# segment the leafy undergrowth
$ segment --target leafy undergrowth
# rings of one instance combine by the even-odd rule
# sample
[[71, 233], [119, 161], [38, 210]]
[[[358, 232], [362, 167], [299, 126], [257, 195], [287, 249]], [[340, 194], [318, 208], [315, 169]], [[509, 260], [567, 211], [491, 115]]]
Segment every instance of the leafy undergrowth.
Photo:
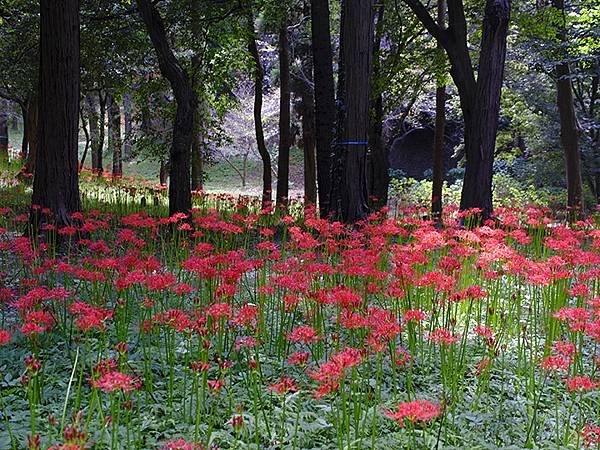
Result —
[[0, 448], [190, 449], [201, 448], [300, 449], [561, 448], [598, 447], [600, 416], [597, 378], [600, 331], [600, 231], [592, 219], [569, 227], [554, 221], [546, 209], [498, 209], [496, 221], [471, 230], [460, 226], [455, 211], [449, 210], [443, 228], [436, 228], [413, 211], [401, 211], [395, 220], [378, 214], [353, 229], [314, 218], [312, 213], [290, 217], [257, 210], [253, 202], [224, 197], [202, 196], [189, 223], [178, 217], [160, 219], [121, 208], [112, 213], [109, 201], [74, 218], [77, 226], [45, 231], [46, 242], [34, 241], [11, 231], [24, 229], [27, 217], [10, 208], [2, 209], [0, 247], [2, 324], [0, 334]]

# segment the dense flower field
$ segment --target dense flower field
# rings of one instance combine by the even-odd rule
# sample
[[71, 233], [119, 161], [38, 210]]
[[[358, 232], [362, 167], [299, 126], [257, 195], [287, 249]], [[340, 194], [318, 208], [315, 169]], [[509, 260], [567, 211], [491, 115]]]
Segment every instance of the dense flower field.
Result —
[[600, 446], [599, 356], [600, 328], [600, 230], [593, 219], [567, 227], [542, 208], [497, 210], [497, 220], [476, 228], [462, 227], [457, 212], [450, 210], [441, 229], [424, 220], [417, 209], [400, 211], [394, 220], [381, 213], [353, 229], [315, 218], [311, 212], [293, 217], [255, 209], [254, 205], [222, 197], [216, 209], [201, 203], [190, 222], [179, 216], [161, 220], [140, 212], [123, 215], [95, 210], [73, 217], [77, 226], [46, 230], [47, 242], [33, 241], [21, 235], [28, 218], [5, 207], [1, 212], [0, 438], [0, 449], [185, 449], [218, 448], [290, 449], [575, 448]]

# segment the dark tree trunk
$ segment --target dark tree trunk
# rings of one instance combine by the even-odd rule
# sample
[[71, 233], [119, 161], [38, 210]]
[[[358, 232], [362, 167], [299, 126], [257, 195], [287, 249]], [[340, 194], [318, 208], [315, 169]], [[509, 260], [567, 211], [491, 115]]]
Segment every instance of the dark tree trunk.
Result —
[[255, 129], [258, 150], [262, 160], [263, 172], [262, 207], [264, 209], [272, 207], [272, 198], [271, 194], [272, 188], [271, 159], [265, 143], [262, 121], [263, 86], [264, 72], [256, 42], [253, 15], [250, 11], [247, 18], [248, 22], [249, 34], [248, 48], [255, 64], [254, 73], [254, 106], [253, 110]]
[[289, 40], [287, 26], [287, 17], [284, 17], [279, 32], [279, 45], [280, 89], [279, 128], [279, 140], [276, 202], [277, 206], [287, 210], [289, 191], [289, 158], [291, 142], [291, 130], [290, 125], [291, 117], [290, 108], [291, 104], [290, 81], [290, 59]]
[[465, 125], [464, 132], [464, 140], [466, 159], [464, 179], [460, 205], [461, 210], [475, 209], [479, 211], [478, 217], [482, 219], [489, 218], [493, 214], [492, 197], [492, 171], [497, 130], [500, 99], [506, 51], [506, 40], [511, 7], [510, 0], [486, 0], [477, 79], [476, 80], [467, 45], [467, 27], [462, 0], [448, 0], [449, 27], [446, 31], [437, 25], [419, 0], [404, 0], [426, 28], [446, 51], [451, 64], [450, 73], [457, 87]]
[[72, 223], [71, 214], [81, 209], [78, 181], [79, 84], [79, 0], [40, 0], [40, 61], [39, 84], [39, 145], [40, 149], [37, 153], [32, 199], [31, 222], [36, 227], [43, 219], [39, 209], [33, 207], [49, 208], [58, 227]]
[[203, 189], [203, 158], [202, 125], [202, 115], [201, 108], [197, 108], [194, 119], [194, 132], [192, 144], [192, 165], [191, 169], [192, 173], [191, 178], [193, 191], [199, 191]]
[[110, 94], [108, 102], [108, 147], [112, 154], [112, 175], [116, 177], [121, 177], [123, 173], [122, 166], [122, 151], [121, 128], [121, 116], [120, 107], [118, 101]]
[[188, 75], [178, 62], [170, 47], [162, 19], [152, 0], [136, 0], [138, 8], [156, 52], [161, 73], [169, 82], [173, 91], [177, 105], [173, 128], [173, 139], [170, 151], [169, 210], [170, 215], [180, 212], [188, 214], [191, 209], [191, 189], [190, 170], [191, 148], [193, 136], [193, 119], [197, 104], [196, 96], [192, 88]]
[[98, 90], [98, 102], [93, 94], [88, 94], [85, 98], [86, 113], [88, 120], [91, 143], [92, 172], [102, 176], [103, 170], [103, 154], [105, 129], [104, 125], [106, 114], [106, 104], [107, 98]]
[[27, 112], [26, 123], [24, 127], [24, 132], [27, 136], [27, 144], [28, 150], [26, 163], [23, 169], [24, 174], [34, 175], [35, 170], [37, 155], [39, 134], [38, 133], [39, 104], [37, 96], [33, 96], [28, 100], [27, 107]]
[[25, 161], [27, 160], [28, 152], [28, 141], [27, 118], [28, 112], [26, 103], [20, 104], [21, 108], [23, 127], [23, 131], [21, 147], [20, 158]]
[[313, 91], [308, 85], [302, 93], [301, 105], [302, 123], [302, 136], [304, 160], [304, 196], [305, 206], [316, 205], [317, 201], [317, 181], [316, 158], [316, 145], [315, 128], [314, 105]]
[[1, 98], [0, 103], [0, 160], [8, 160], [8, 158], [9, 126], [8, 101]]
[[384, 3], [381, 2], [378, 9], [376, 31], [373, 49], [373, 74], [371, 82], [371, 96], [372, 94], [369, 135], [368, 174], [370, 206], [375, 210], [379, 210], [387, 204], [389, 184], [389, 164], [388, 151], [383, 141], [383, 122], [384, 118], [383, 103], [383, 90], [380, 84], [379, 78], [381, 75], [380, 50], [383, 33]]
[[370, 80], [374, 24], [373, 23], [373, 0], [343, 0], [342, 5], [340, 56], [338, 84], [338, 119], [336, 135], [333, 184], [330, 202], [332, 217], [345, 223], [353, 223], [365, 218], [368, 212], [368, 201], [366, 167], [367, 143], [369, 124], [369, 114]]
[[[555, 68], [555, 73], [557, 80], [557, 104], [560, 120], [560, 139], [563, 150], [565, 163], [567, 187], [567, 205], [572, 219], [577, 217], [584, 211], [581, 165], [581, 156], [579, 146], [579, 132], [574, 104], [573, 91], [569, 63], [565, 61], [566, 55], [561, 53], [560, 61]], [[565, 5], [564, 0], [553, 0], [552, 5], [560, 12], [562, 19], [557, 34], [559, 42], [564, 43], [566, 39]]]
[[80, 120], [81, 128], [84, 132], [86, 140], [84, 150], [80, 160], [79, 167], [79, 171], [83, 170], [85, 160], [91, 143], [91, 140], [89, 130], [89, 125], [83, 112], [80, 108]]
[[[432, 190], [432, 198], [431, 202], [432, 208], [432, 216], [434, 220], [441, 223], [443, 207], [442, 198], [444, 175], [444, 143], [445, 121], [446, 87], [444, 81], [438, 80], [436, 91], [434, 143], [433, 145]], [[437, 7], [437, 21], [439, 28], [445, 29], [445, 0], [438, 0]], [[438, 43], [438, 49], [443, 48]]]
[[331, 191], [331, 180], [332, 176], [331, 163], [332, 144], [334, 139], [336, 110], [333, 71], [333, 57], [331, 45], [329, 5], [328, 0], [311, 0], [312, 51], [313, 55], [316, 137], [317, 169], [319, 208], [321, 217], [326, 217], [330, 211], [329, 198]]
[[128, 92], [123, 95], [123, 113], [124, 127], [123, 150], [123, 159], [126, 161], [130, 161], [132, 157], [132, 148], [133, 120], [133, 107], [132, 103], [131, 94]]
[[159, 176], [159, 184], [164, 187], [167, 183], [168, 173], [169, 171], [168, 164], [163, 160], [160, 161]]

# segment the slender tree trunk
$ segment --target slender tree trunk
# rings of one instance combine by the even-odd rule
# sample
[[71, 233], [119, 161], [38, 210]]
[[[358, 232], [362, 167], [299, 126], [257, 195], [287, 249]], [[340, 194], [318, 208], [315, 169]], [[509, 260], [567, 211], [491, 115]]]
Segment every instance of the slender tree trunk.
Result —
[[21, 108], [23, 127], [23, 131], [21, 147], [20, 157], [23, 161], [27, 161], [28, 149], [28, 141], [27, 118], [28, 113], [27, 108], [27, 103], [20, 104]]
[[[461, 195], [460, 210], [467, 210], [475, 208], [481, 211], [481, 218], [485, 219], [491, 216], [493, 212], [492, 195], [492, 186], [493, 164], [498, 123], [501, 90], [503, 81], [504, 66], [506, 53], [506, 40], [510, 11], [510, 0], [488, 0], [486, 5], [479, 63], [479, 70], [477, 78], [474, 107], [467, 107], [467, 115], [463, 109], [465, 120], [465, 143], [466, 161], [464, 182]], [[470, 111], [475, 111], [471, 116]]]
[[169, 170], [168, 167], [168, 164], [163, 160], [160, 161], [159, 176], [159, 184], [162, 186], [166, 186], [167, 182], [168, 174]]
[[311, 90], [307, 90], [303, 95], [302, 102], [302, 133], [304, 164], [304, 196], [305, 206], [313, 206], [317, 204], [316, 153], [316, 145], [314, 115], [314, 101]]
[[133, 124], [133, 108], [131, 94], [132, 93], [126, 92], [123, 97], [123, 111], [124, 127], [123, 150], [123, 159], [126, 161], [130, 161], [132, 157], [132, 146]]
[[107, 96], [98, 91], [98, 102], [93, 94], [88, 94], [85, 98], [85, 108], [88, 119], [89, 129], [91, 140], [91, 149], [92, 171], [101, 176], [104, 170], [103, 165], [103, 153], [105, 129], [104, 126], [106, 114], [106, 108]]
[[37, 157], [39, 133], [38, 135], [39, 104], [37, 96], [35, 95], [28, 100], [27, 107], [27, 113], [26, 122], [24, 129], [27, 135], [28, 146], [27, 159], [23, 171], [25, 174], [32, 175], [34, 174]]
[[115, 177], [121, 177], [123, 173], [122, 164], [122, 150], [121, 127], [121, 115], [119, 103], [114, 97], [114, 96], [110, 94], [108, 102], [109, 103], [108, 108], [108, 145], [109, 149], [112, 153], [112, 175]]
[[8, 101], [0, 98], [0, 160], [8, 161], [9, 126]]
[[[565, 61], [566, 55], [562, 54], [559, 63], [554, 67], [557, 80], [557, 104], [560, 120], [560, 139], [563, 150], [565, 163], [567, 186], [567, 205], [572, 219], [578, 217], [584, 210], [581, 164], [581, 156], [579, 146], [579, 133], [574, 103], [573, 92], [569, 63]], [[557, 32], [557, 36], [560, 42], [566, 42], [566, 31], [565, 8], [564, 0], [553, 0], [552, 4], [560, 13], [562, 17], [562, 22]]]
[[282, 21], [279, 32], [279, 56], [280, 78], [279, 139], [278, 161], [277, 172], [277, 187], [276, 200], [277, 206], [287, 210], [289, 191], [289, 158], [291, 142], [291, 131], [290, 124], [291, 118], [290, 63], [289, 40], [287, 26], [287, 15]]
[[199, 107], [195, 112], [194, 123], [194, 132], [192, 144], [192, 174], [191, 178], [192, 182], [192, 191], [201, 191], [203, 188], [203, 157], [202, 126], [202, 113], [203, 108]]
[[[431, 202], [432, 208], [432, 215], [435, 221], [441, 223], [443, 207], [442, 198], [444, 175], [444, 150], [445, 116], [446, 89], [444, 77], [440, 77], [443, 79], [437, 81], [436, 93], [434, 142], [433, 149], [433, 155], [432, 198]], [[437, 21], [439, 28], [445, 29], [445, 0], [438, 0], [437, 7]], [[438, 43], [438, 50], [443, 48]]]
[[460, 205], [461, 210], [478, 209], [478, 218], [485, 219], [493, 214], [492, 197], [492, 171], [497, 130], [500, 99], [506, 51], [506, 40], [511, 7], [510, 0], [486, 0], [477, 79], [471, 61], [467, 41], [467, 27], [462, 0], [447, 0], [448, 8], [449, 27], [445, 31], [436, 23], [419, 0], [404, 0], [427, 29], [445, 49], [451, 65], [450, 72], [459, 92], [460, 104], [465, 124], [464, 139], [466, 158], [465, 173]]
[[138, 8], [156, 52], [161, 73], [169, 82], [173, 91], [177, 105], [175, 119], [173, 125], [173, 139], [170, 151], [169, 208], [169, 215], [177, 213], [189, 213], [191, 209], [191, 186], [190, 171], [191, 149], [193, 134], [193, 119], [197, 104], [196, 96], [192, 88], [188, 75], [178, 62], [170, 47], [162, 19], [158, 11], [151, 0], [136, 0]]
[[272, 188], [271, 159], [265, 143], [262, 121], [263, 87], [264, 72], [256, 42], [254, 26], [254, 20], [252, 12], [250, 11], [247, 18], [249, 27], [248, 48], [255, 64], [254, 73], [254, 106], [253, 110], [255, 129], [258, 150], [262, 160], [263, 172], [262, 209], [266, 209], [272, 206], [272, 198], [271, 194]]
[[346, 223], [353, 223], [365, 218], [368, 212], [367, 178], [366, 173], [367, 140], [369, 127], [370, 81], [374, 24], [373, 23], [373, 0], [343, 0], [342, 7], [340, 57], [338, 83], [338, 118], [335, 149], [334, 172], [330, 206], [333, 218]]
[[379, 3], [376, 30], [373, 48], [373, 74], [371, 82], [371, 96], [372, 94], [369, 135], [368, 174], [370, 206], [375, 210], [379, 210], [387, 204], [389, 184], [389, 160], [388, 151], [383, 141], [383, 123], [384, 119], [383, 102], [383, 90], [380, 84], [381, 69], [380, 56], [381, 41], [383, 36], [384, 2]]
[[32, 199], [31, 222], [35, 226], [50, 218], [42, 216], [40, 207], [49, 209], [53, 215], [54, 222], [59, 227], [72, 223], [71, 214], [81, 209], [78, 180], [79, 81], [79, 0], [40, 0], [40, 61], [39, 84], [39, 146], [41, 150], [37, 152]]
[[326, 217], [330, 212], [329, 199], [332, 184], [331, 180], [332, 176], [331, 163], [332, 145], [334, 140], [336, 111], [333, 69], [333, 56], [331, 44], [329, 4], [328, 0], [311, 0], [311, 21], [314, 76], [314, 88], [316, 135], [317, 171], [319, 207], [321, 217]]
[[[310, 46], [302, 40], [301, 45], [296, 45], [296, 55], [300, 57], [301, 63], [301, 70], [295, 72], [293, 77], [294, 85], [293, 90], [296, 91], [300, 98], [299, 109], [299, 114], [301, 118], [302, 132], [303, 160], [304, 196], [304, 205], [311, 208], [317, 205], [317, 179], [316, 156], [316, 138], [315, 115], [314, 93], [313, 84], [313, 65], [312, 54]], [[305, 17], [310, 16], [310, 4], [308, 0], [303, 1], [303, 13]]]
[[[199, 103], [194, 116], [194, 120], [192, 148], [191, 177], [193, 191], [199, 191], [203, 189], [203, 162], [204, 154], [203, 150], [204, 146], [203, 137], [205, 121], [205, 115], [209, 114], [204, 95], [200, 95]], [[192, 32], [195, 40], [196, 46], [195, 52], [192, 58], [192, 85], [195, 93], [204, 92], [203, 82], [204, 76], [202, 68], [202, 50], [205, 39], [202, 27], [202, 19], [204, 6], [202, 0], [193, 0], [192, 5]]]

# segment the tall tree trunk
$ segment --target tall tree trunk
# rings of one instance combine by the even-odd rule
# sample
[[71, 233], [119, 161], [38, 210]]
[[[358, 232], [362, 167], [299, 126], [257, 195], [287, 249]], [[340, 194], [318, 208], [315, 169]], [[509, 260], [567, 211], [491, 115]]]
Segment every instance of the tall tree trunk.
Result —
[[305, 206], [316, 205], [317, 201], [317, 180], [316, 157], [316, 143], [315, 128], [314, 105], [313, 91], [308, 85], [302, 93], [301, 103], [302, 125], [302, 135], [304, 162], [304, 196]]
[[[191, 179], [193, 191], [199, 191], [203, 189], [203, 160], [204, 156], [203, 151], [203, 136], [204, 120], [205, 114], [209, 114], [207, 110], [206, 103], [204, 96], [200, 94], [199, 103], [194, 116], [193, 137], [192, 146]], [[195, 93], [199, 93], [204, 91], [203, 83], [204, 79], [204, 73], [202, 69], [202, 50], [205, 39], [202, 26], [203, 7], [204, 7], [202, 0], [193, 0], [192, 5], [192, 31], [196, 46], [194, 55], [191, 60], [192, 64], [191, 72], [192, 74], [192, 86]]]
[[262, 161], [263, 169], [262, 210], [272, 206], [272, 198], [271, 194], [272, 188], [271, 161], [270, 156], [265, 143], [262, 121], [263, 87], [264, 72], [255, 38], [254, 21], [253, 14], [250, 10], [247, 17], [249, 32], [248, 49], [253, 59], [255, 67], [254, 70], [254, 103], [253, 112], [257, 145], [260, 156]]
[[110, 94], [108, 102], [108, 147], [112, 154], [112, 175], [116, 177], [121, 177], [123, 173], [122, 164], [122, 151], [121, 128], [121, 115], [119, 103], [114, 97], [114, 96]]
[[39, 146], [41, 150], [37, 152], [32, 199], [31, 222], [35, 226], [48, 219], [40, 214], [41, 210], [35, 207], [49, 208], [52, 213], [55, 224], [59, 227], [72, 223], [71, 214], [81, 209], [78, 181], [78, 163], [79, 99], [79, 0], [40, 0], [40, 48], [39, 97]]
[[198, 107], [195, 113], [194, 120], [194, 131], [192, 145], [192, 164], [191, 168], [192, 174], [191, 173], [192, 189], [194, 191], [201, 191], [203, 188], [203, 157], [202, 126], [202, 121], [203, 107]]
[[466, 156], [465, 173], [460, 205], [461, 210], [477, 209], [479, 218], [486, 219], [493, 214], [492, 198], [492, 172], [502, 84], [506, 51], [506, 40], [511, 7], [510, 0], [486, 0], [477, 79], [474, 71], [467, 45], [467, 27], [462, 0], [448, 0], [449, 27], [445, 31], [437, 24], [419, 0], [404, 0], [429, 32], [446, 51], [451, 65], [450, 72], [458, 90], [465, 125], [464, 132], [464, 143]]
[[343, 0], [342, 5], [340, 56], [338, 84], [338, 119], [336, 135], [333, 184], [330, 205], [333, 218], [346, 223], [353, 223], [365, 218], [368, 212], [368, 201], [366, 167], [367, 143], [369, 124], [369, 114], [370, 80], [374, 24], [373, 23], [373, 0]]
[[27, 116], [28, 113], [27, 108], [27, 103], [24, 102], [20, 105], [21, 109], [23, 125], [23, 131], [21, 147], [20, 157], [23, 161], [27, 161], [28, 151], [28, 143]]
[[289, 158], [291, 142], [291, 131], [290, 127], [291, 115], [290, 110], [291, 104], [290, 81], [290, 61], [289, 40], [287, 26], [287, 15], [282, 20], [279, 32], [279, 43], [278, 47], [279, 53], [280, 81], [279, 135], [278, 165], [277, 170], [277, 185], [276, 200], [277, 206], [287, 210], [289, 191]]
[[126, 161], [130, 161], [132, 157], [133, 119], [133, 108], [131, 94], [132, 93], [126, 92], [123, 97], [123, 114], [124, 126], [123, 149], [123, 159]]
[[[441, 76], [437, 83], [436, 91], [435, 116], [435, 128], [434, 133], [432, 179], [432, 198], [431, 202], [432, 208], [432, 216], [434, 220], [441, 223], [443, 207], [442, 198], [444, 175], [444, 145], [445, 123], [445, 112], [446, 94], [445, 77]], [[445, 0], [438, 0], [437, 7], [437, 22], [439, 27], [445, 29]], [[438, 43], [438, 50], [443, 48]]]
[[[555, 73], [557, 80], [557, 104], [560, 120], [560, 139], [563, 150], [565, 163], [567, 186], [567, 206], [570, 211], [570, 218], [576, 218], [584, 211], [581, 165], [581, 156], [579, 146], [579, 133], [574, 103], [570, 68], [563, 50], [559, 62], [555, 67]], [[564, 0], [552, 0], [552, 5], [560, 12], [562, 19], [557, 34], [559, 42], [563, 43], [567, 40], [566, 31], [565, 6]]]
[[321, 217], [326, 217], [330, 212], [329, 199], [331, 192], [331, 180], [332, 176], [331, 163], [332, 146], [335, 132], [335, 124], [336, 112], [333, 67], [333, 57], [331, 43], [329, 4], [328, 0], [311, 0], [311, 25], [314, 79], [315, 118], [316, 128], [316, 148], [319, 207]]
[[162, 19], [158, 11], [151, 0], [136, 0], [138, 8], [156, 52], [161, 73], [169, 82], [173, 91], [177, 105], [173, 128], [173, 139], [170, 151], [169, 209], [169, 215], [181, 212], [188, 214], [191, 209], [191, 189], [190, 170], [191, 148], [193, 136], [193, 119], [197, 104], [196, 96], [192, 88], [188, 75], [177, 60], [170, 47]]
[[98, 91], [98, 102], [93, 94], [86, 95], [85, 100], [85, 109], [88, 120], [91, 140], [91, 149], [92, 171], [101, 176], [103, 172], [103, 154], [105, 129], [104, 126], [106, 114], [106, 108], [107, 96]]
[[383, 37], [384, 1], [379, 4], [377, 15], [377, 21], [375, 37], [373, 48], [373, 74], [371, 82], [371, 96], [372, 94], [369, 134], [368, 175], [370, 206], [375, 210], [379, 210], [387, 204], [389, 184], [389, 160], [388, 151], [383, 141], [383, 122], [384, 118], [383, 103], [383, 90], [380, 85], [381, 68], [380, 55], [381, 42]]
[[8, 157], [9, 129], [8, 101], [0, 98], [0, 160], [4, 160], [8, 161]]
[[27, 135], [28, 146], [27, 159], [23, 171], [25, 174], [34, 175], [37, 157], [39, 133], [38, 135], [39, 103], [37, 95], [33, 95], [28, 99], [26, 123], [24, 127], [24, 131]]
[[166, 186], [167, 182], [168, 174], [169, 170], [168, 165], [164, 160], [160, 160], [159, 177], [159, 184], [162, 186]]

